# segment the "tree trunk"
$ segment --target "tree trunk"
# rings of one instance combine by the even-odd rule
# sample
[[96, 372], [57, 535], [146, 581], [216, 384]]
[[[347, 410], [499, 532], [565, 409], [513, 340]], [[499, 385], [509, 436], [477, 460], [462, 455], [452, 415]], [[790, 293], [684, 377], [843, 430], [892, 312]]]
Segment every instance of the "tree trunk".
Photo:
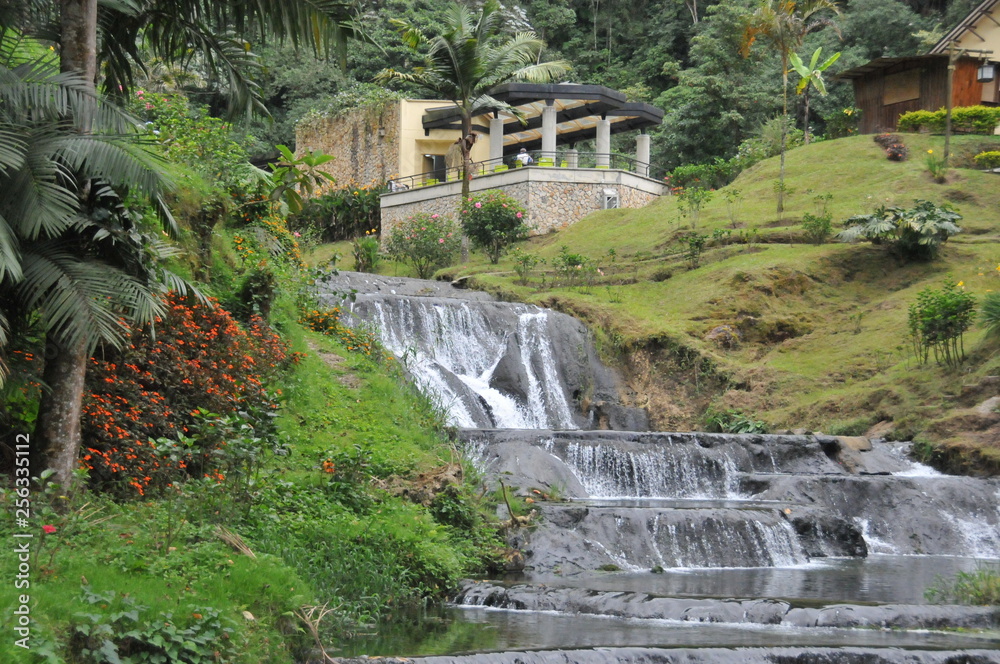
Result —
[[810, 104], [809, 91], [809, 86], [807, 85], [804, 91], [804, 102], [805, 106], [804, 111], [804, 144], [807, 145], [810, 143], [809, 123], [809, 108]]
[[97, 68], [96, 63], [97, 33], [97, 0], [60, 0], [60, 67], [62, 72], [76, 72], [82, 75], [92, 88], [96, 89]]
[[[48, 389], [41, 399], [35, 431], [35, 436], [47, 467], [55, 470], [55, 479], [68, 491], [71, 487], [81, 444], [80, 426], [85, 374], [88, 360], [87, 343], [83, 340], [71, 346], [61, 342], [50, 330], [46, 340], [46, 354], [43, 379]], [[64, 72], [75, 72], [81, 75], [92, 92], [96, 91], [97, 0], [60, 0], [60, 69]], [[89, 133], [91, 126], [91, 117], [77, 118], [80, 132]], [[81, 188], [81, 195], [86, 197], [90, 188], [85, 182]]]
[[777, 199], [777, 213], [780, 215], [784, 210], [783, 201], [785, 190], [784, 184], [785, 180], [785, 156], [787, 144], [787, 133], [788, 99], [787, 91], [788, 81], [788, 70], [787, 55], [783, 54], [782, 60], [783, 78], [783, 110], [781, 128], [780, 161], [779, 180], [779, 185]]
[[472, 172], [471, 165], [471, 147], [466, 139], [471, 133], [471, 116], [463, 112], [462, 123], [462, 140], [461, 144], [463, 164], [462, 173], [462, 203], [464, 204], [468, 199], [470, 191], [470, 176]]
[[43, 380], [48, 389], [43, 393], [34, 435], [47, 467], [55, 471], [55, 480], [68, 490], [71, 486], [81, 444], [80, 423], [85, 374], [88, 359], [87, 344], [82, 341], [70, 347], [52, 340], [46, 342], [46, 356], [43, 374]]

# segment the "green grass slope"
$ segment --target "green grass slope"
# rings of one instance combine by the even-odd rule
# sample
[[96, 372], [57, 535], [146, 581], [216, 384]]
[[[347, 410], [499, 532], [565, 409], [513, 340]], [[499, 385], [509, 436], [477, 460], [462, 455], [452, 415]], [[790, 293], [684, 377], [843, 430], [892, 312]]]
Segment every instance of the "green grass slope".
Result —
[[[594, 329], [605, 356], [622, 367], [635, 402], [649, 408], [657, 426], [670, 429], [703, 429], [706, 410], [738, 409], [778, 429], [801, 427], [828, 432], [863, 433], [882, 421], [881, 431], [900, 438], [951, 442], [970, 471], [1000, 468], [994, 425], [1000, 420], [989, 405], [974, 408], [997, 391], [989, 377], [1000, 374], [998, 347], [977, 327], [965, 336], [966, 361], [957, 370], [919, 364], [911, 354], [907, 329], [908, 308], [922, 288], [939, 287], [950, 277], [978, 297], [1000, 286], [1000, 177], [968, 168], [952, 168], [945, 183], [934, 183], [925, 164], [928, 149], [942, 154], [943, 136], [904, 135], [911, 159], [893, 163], [868, 135], [817, 143], [787, 153], [786, 209], [776, 214], [777, 158], [753, 166], [705, 205], [695, 228], [678, 207], [678, 197], [664, 197], [643, 209], [602, 211], [556, 233], [532, 239], [520, 248], [547, 260], [520, 284], [509, 256], [494, 267], [480, 257], [442, 276], [472, 275], [475, 284], [508, 297], [556, 307], [584, 318]], [[833, 242], [817, 246], [807, 243], [800, 223], [805, 213], [818, 213], [826, 195], [836, 232], [844, 219], [886, 205], [912, 206], [916, 198], [954, 205], [962, 216], [962, 233], [949, 240], [937, 261], [900, 264], [883, 247]], [[587, 283], [570, 284], [553, 268], [562, 248], [595, 261], [602, 271]], [[960, 136], [953, 139], [953, 164], [972, 166], [971, 154], [1000, 145], [1000, 137]], [[693, 231], [710, 237], [697, 267], [685, 257], [687, 235]], [[740, 331], [740, 342], [727, 347], [710, 337], [722, 325]], [[743, 196], [734, 221], [723, 194], [735, 189]]]

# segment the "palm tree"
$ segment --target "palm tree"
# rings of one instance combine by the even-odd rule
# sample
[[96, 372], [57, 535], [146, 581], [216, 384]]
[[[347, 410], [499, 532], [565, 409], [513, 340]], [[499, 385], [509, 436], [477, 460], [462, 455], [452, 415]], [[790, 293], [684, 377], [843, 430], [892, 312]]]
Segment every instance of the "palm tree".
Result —
[[[542, 83], [551, 81], [570, 68], [566, 61], [537, 62], [545, 43], [532, 32], [523, 32], [507, 38], [501, 34], [502, 11], [498, 0], [486, 0], [478, 17], [474, 16], [465, 5], [456, 3], [449, 7], [439, 33], [431, 37], [426, 36], [414, 25], [397, 19], [393, 22], [401, 29], [404, 45], [417, 52], [426, 48], [422, 64], [407, 72], [385, 69], [378, 75], [380, 81], [400, 80], [416, 83], [440, 98], [452, 101], [460, 111], [463, 137], [471, 135], [473, 117], [489, 110], [502, 110], [516, 115], [510, 106], [490, 96], [490, 90], [502, 84], [514, 81]], [[471, 168], [470, 145], [462, 140], [463, 173], [462, 198], [468, 198]]]
[[780, 163], [777, 211], [779, 215], [783, 210], [783, 202], [785, 171], [785, 154], [787, 145], [788, 87], [788, 78], [790, 54], [801, 45], [806, 35], [825, 26], [837, 27], [829, 18], [815, 16], [821, 10], [828, 10], [839, 15], [839, 6], [832, 0], [761, 0], [745, 29], [741, 51], [744, 57], [748, 56], [751, 48], [758, 38], [764, 38], [777, 50], [781, 59], [783, 100]]
[[790, 62], [793, 68], [800, 77], [799, 81], [796, 87], [796, 93], [804, 95], [804, 143], [809, 145], [809, 91], [812, 86], [824, 97], [827, 93], [822, 73], [840, 58], [841, 53], [837, 52], [821, 64], [818, 62], [822, 51], [821, 47], [816, 49], [811, 58], [810, 63], [807, 67], [795, 52], [790, 53]]
[[155, 259], [164, 252], [140, 233], [121, 201], [125, 191], [138, 191], [156, 200], [161, 168], [127, 137], [129, 120], [95, 93], [98, 71], [108, 71], [105, 87], [127, 95], [136, 68], [144, 68], [136, 46], [144, 42], [167, 62], [189, 64], [196, 53], [212, 76], [223, 76], [238, 103], [231, 107], [244, 112], [259, 105], [242, 68], [252, 61], [249, 42], [240, 38], [240, 32], [275, 36], [321, 49], [344, 44], [353, 5], [341, 0], [47, 0], [0, 0], [0, 45], [24, 31], [59, 36], [61, 77], [47, 70], [37, 79], [5, 64], [1, 74], [4, 81], [0, 141], [0, 202], [5, 207], [0, 235], [0, 252], [5, 280], [0, 317], [7, 326], [17, 314], [40, 315], [46, 335], [46, 359], [43, 378], [48, 387], [40, 407], [33, 441], [43, 450], [60, 483], [69, 487], [80, 446], [80, 416], [87, 359], [98, 342], [114, 342], [120, 334], [119, 320], [147, 321], [155, 316], [157, 283], [183, 284], [155, 268]]
[[[9, 56], [0, 61], [0, 363], [11, 326], [33, 324], [45, 334], [46, 356], [43, 379], [48, 388], [41, 403], [33, 442], [45, 452], [47, 465], [55, 470], [59, 482], [70, 484], [79, 448], [79, 419], [86, 362], [98, 343], [120, 344], [125, 329], [123, 323], [149, 323], [163, 310], [159, 294], [168, 287], [183, 288], [185, 283], [161, 268], [157, 261], [173, 254], [169, 246], [140, 232], [137, 218], [123, 204], [123, 195], [147, 200], [159, 213], [165, 230], [174, 231], [173, 221], [158, 195], [165, 183], [159, 173], [163, 165], [132, 138], [135, 120], [93, 95], [93, 84], [72, 73], [58, 73], [54, 61], [11, 62]], [[0, 364], [0, 383], [6, 373]]]

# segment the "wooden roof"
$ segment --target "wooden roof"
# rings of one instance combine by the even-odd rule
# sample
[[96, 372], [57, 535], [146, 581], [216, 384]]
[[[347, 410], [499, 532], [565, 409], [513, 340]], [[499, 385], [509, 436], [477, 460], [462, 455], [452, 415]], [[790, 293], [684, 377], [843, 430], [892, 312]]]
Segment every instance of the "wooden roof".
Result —
[[918, 64], [928, 64], [936, 61], [946, 63], [949, 55], [945, 54], [940, 55], [935, 54], [933, 55], [907, 56], [905, 57], [884, 57], [875, 59], [865, 64], [844, 71], [839, 73], [833, 77], [834, 79], [845, 80], [860, 78], [877, 71], [903, 64], [911, 63]]
[[[937, 54], [946, 53], [950, 44], [962, 37], [965, 33], [970, 32], [976, 34], [974, 29], [976, 24], [981, 18], [985, 17], [989, 20], [997, 23], [996, 19], [992, 18], [991, 12], [1000, 0], [986, 0], [974, 9], [954, 28], [943, 37], [930, 51], [931, 54]], [[1000, 54], [992, 54], [996, 56], [1000, 56]]]

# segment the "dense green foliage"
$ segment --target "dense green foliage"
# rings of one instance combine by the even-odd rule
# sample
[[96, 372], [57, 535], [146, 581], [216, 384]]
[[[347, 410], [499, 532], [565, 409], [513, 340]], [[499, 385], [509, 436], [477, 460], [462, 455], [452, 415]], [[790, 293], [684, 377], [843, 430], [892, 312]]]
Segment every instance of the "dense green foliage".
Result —
[[387, 191], [383, 183], [360, 184], [352, 183], [308, 199], [300, 211], [290, 216], [288, 222], [290, 228], [298, 232], [310, 234], [325, 242], [333, 242], [358, 237], [368, 233], [378, 233], [381, 225], [380, 204], [380, 196]]
[[[654, 170], [731, 158], [742, 141], [753, 136], [781, 110], [781, 66], [776, 54], [760, 48], [744, 59], [739, 52], [746, 20], [758, 3], [753, 0], [704, 0], [696, 3], [640, 4], [611, 0], [596, 3], [589, 0], [529, 1], [504, 10], [502, 30], [507, 34], [532, 29], [547, 44], [541, 55], [542, 61], [564, 59], [573, 65], [565, 80], [606, 85], [624, 91], [631, 100], [651, 102], [668, 112], [662, 125], [653, 131]], [[268, 47], [262, 55], [268, 66], [260, 78], [265, 97], [277, 118], [271, 143], [291, 141], [290, 125], [313, 108], [321, 110], [328, 104], [343, 106], [333, 100], [342, 92], [350, 93], [372, 80], [384, 66], [404, 72], [412, 56], [384, 17], [400, 18], [429, 35], [442, 22], [449, 0], [436, 0], [415, 4], [403, 0], [363, 1], [361, 23], [375, 43], [355, 45], [348, 54], [348, 69], [342, 73], [308, 56]], [[855, 0], [840, 3], [839, 34], [828, 28], [808, 35], [797, 53], [804, 58], [821, 46], [826, 53], [843, 53], [825, 73], [830, 95], [811, 99], [809, 121], [814, 135], [845, 135], [857, 118], [844, 124], [844, 110], [854, 108], [851, 84], [833, 80], [837, 73], [876, 58], [919, 54], [971, 9], [971, 0], [924, 2], [920, 0]], [[797, 97], [789, 113], [802, 129], [804, 99]], [[397, 82], [393, 86], [412, 97], [427, 94], [410, 82]], [[627, 138], [616, 149], [631, 152]]]

